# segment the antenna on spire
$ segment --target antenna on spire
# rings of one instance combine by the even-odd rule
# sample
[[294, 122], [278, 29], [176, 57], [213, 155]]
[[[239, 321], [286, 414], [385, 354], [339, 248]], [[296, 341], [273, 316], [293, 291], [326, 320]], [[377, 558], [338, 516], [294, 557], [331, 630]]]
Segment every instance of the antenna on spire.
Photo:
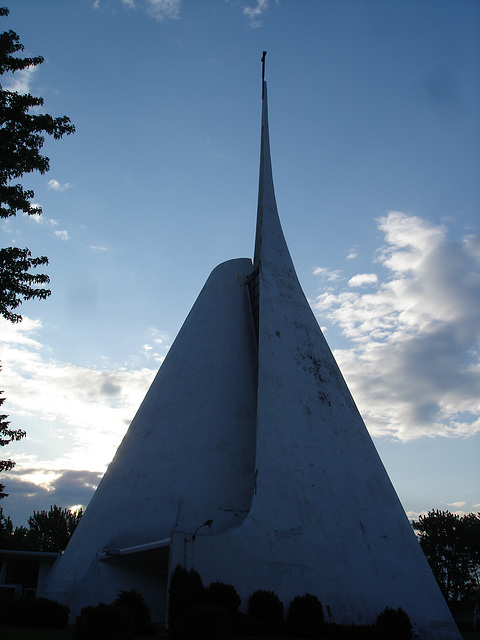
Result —
[[263, 51], [262, 60], [261, 58], [262, 64], [262, 100], [264, 96], [264, 92], [265, 72], [265, 60], [267, 52], [265, 51]]

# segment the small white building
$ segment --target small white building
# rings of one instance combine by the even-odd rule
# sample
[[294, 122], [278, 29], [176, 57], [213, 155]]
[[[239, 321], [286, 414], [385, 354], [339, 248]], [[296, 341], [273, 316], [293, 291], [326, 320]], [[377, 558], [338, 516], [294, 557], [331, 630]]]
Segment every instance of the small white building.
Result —
[[12, 601], [17, 598], [27, 599], [37, 597], [44, 589], [47, 578], [56, 560], [61, 556], [60, 552], [23, 551], [19, 550], [0, 549], [0, 600], [5, 601]]
[[349, 624], [371, 624], [386, 606], [404, 609], [424, 640], [458, 640], [459, 633], [338, 367], [299, 284], [278, 217], [270, 158], [266, 85], [264, 81], [257, 227], [254, 259], [237, 259], [221, 264], [212, 272], [173, 344], [65, 552], [50, 575], [45, 594], [70, 606], [73, 618], [85, 606], [114, 600], [120, 589], [136, 589], [145, 595], [155, 620], [165, 620], [168, 579], [177, 564], [198, 570], [205, 585], [218, 580], [235, 585], [245, 608], [249, 595], [258, 588], [275, 591], [286, 607], [296, 595], [315, 594], [323, 604], [327, 621]]

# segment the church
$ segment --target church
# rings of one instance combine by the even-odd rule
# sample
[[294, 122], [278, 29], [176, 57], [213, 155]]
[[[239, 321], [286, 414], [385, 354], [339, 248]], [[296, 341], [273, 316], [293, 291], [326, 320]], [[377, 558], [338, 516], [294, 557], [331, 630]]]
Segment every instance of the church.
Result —
[[452, 640], [461, 638], [348, 388], [299, 283], [278, 216], [271, 164], [264, 54], [263, 60], [260, 170], [254, 258], [232, 259], [216, 267], [208, 278], [134, 418], [68, 546], [50, 574], [44, 595], [69, 605], [73, 619], [86, 606], [115, 600], [119, 590], [138, 589], [145, 597], [156, 621], [166, 620], [168, 581], [177, 565], [198, 571], [205, 586], [216, 580], [235, 586], [245, 608], [249, 595], [259, 588], [276, 592], [286, 608], [296, 595], [315, 594], [323, 605], [326, 621], [344, 624], [372, 624], [385, 607], [404, 609], [423, 640]]

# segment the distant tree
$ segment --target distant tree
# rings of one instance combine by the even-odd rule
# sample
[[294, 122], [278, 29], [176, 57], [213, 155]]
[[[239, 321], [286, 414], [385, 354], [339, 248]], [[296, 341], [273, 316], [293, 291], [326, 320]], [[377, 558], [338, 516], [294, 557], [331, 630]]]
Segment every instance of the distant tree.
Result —
[[[10, 422], [6, 419], [9, 417], [5, 414], [0, 414], [0, 446], [5, 446], [9, 444], [13, 441], [19, 440], [25, 436], [25, 431], [21, 430], [14, 430], [9, 428]], [[0, 472], [7, 471], [11, 469], [15, 464], [12, 460], [0, 460]], [[0, 499], [8, 495], [3, 492], [4, 486], [0, 484]], [[0, 408], [5, 401], [5, 397], [0, 397]], [[4, 393], [1, 390], [0, 393]]]
[[0, 507], [0, 548], [13, 549], [26, 549], [26, 537], [27, 529], [24, 527], [14, 527], [13, 523], [11, 520], [10, 516], [5, 516], [2, 507]]
[[73, 512], [69, 509], [63, 509], [53, 504], [48, 512], [44, 510], [40, 511], [34, 511], [33, 516], [29, 517], [28, 522], [29, 527], [25, 536], [26, 545], [29, 549], [43, 551], [63, 551], [66, 547], [80, 521], [83, 514], [82, 508]]
[[459, 516], [447, 511], [432, 510], [412, 523], [420, 540], [420, 543], [434, 575], [447, 601], [455, 602], [480, 592], [480, 513]]
[[[31, 203], [34, 192], [25, 188], [17, 181], [26, 174], [37, 171], [44, 175], [49, 169], [49, 158], [40, 154], [47, 134], [59, 139], [76, 131], [67, 116], [55, 117], [37, 111], [44, 103], [43, 98], [6, 89], [0, 83], [0, 218], [7, 218], [22, 212], [32, 216], [42, 214], [42, 208]], [[44, 299], [52, 293], [44, 285], [48, 284], [49, 278], [47, 274], [32, 273], [33, 269], [48, 264], [47, 256], [33, 257], [28, 248], [9, 247], [0, 249], [0, 315], [12, 322], [21, 322], [22, 316], [15, 312], [21, 302], [32, 299]], [[42, 64], [44, 60], [42, 56], [22, 57], [16, 54], [24, 50], [17, 34], [10, 30], [0, 34], [0, 76], [9, 73], [13, 74]], [[0, 420], [0, 444], [4, 446], [25, 436], [25, 431], [8, 429], [7, 415], [1, 415]], [[0, 461], [0, 471], [6, 471], [14, 466], [13, 460]], [[0, 6], [0, 17], [8, 16], [10, 10]]]

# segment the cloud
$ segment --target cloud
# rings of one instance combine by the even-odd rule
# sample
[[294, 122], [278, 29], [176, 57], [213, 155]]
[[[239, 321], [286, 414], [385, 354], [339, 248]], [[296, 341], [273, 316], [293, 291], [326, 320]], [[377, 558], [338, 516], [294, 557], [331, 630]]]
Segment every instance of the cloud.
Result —
[[54, 504], [62, 508], [86, 508], [103, 474], [86, 470], [77, 470], [25, 468], [20, 471], [14, 469], [4, 479], [8, 486], [8, 495], [3, 504], [4, 510], [11, 518], [15, 526], [26, 525], [29, 517], [35, 511], [48, 510]]
[[47, 186], [49, 190], [58, 191], [64, 191], [69, 189], [73, 186], [71, 184], [67, 182], [62, 185], [56, 180], [52, 179], [48, 181]]
[[366, 274], [358, 274], [354, 276], [347, 282], [350, 287], [360, 287], [366, 284], [373, 284], [377, 282], [378, 278], [377, 274], [373, 273]]
[[158, 21], [162, 21], [166, 19], [180, 19], [181, 0], [146, 0], [147, 9], [147, 13]]
[[154, 368], [129, 369], [122, 367], [107, 369], [83, 367], [53, 359], [51, 349], [42, 343], [42, 325], [39, 321], [24, 316], [22, 323], [14, 325], [0, 318], [0, 342], [2, 361], [0, 388], [5, 390], [6, 401], [2, 408], [16, 427], [26, 429], [27, 437], [20, 442], [12, 444], [9, 454], [18, 465], [2, 479], [10, 496], [3, 505], [15, 524], [23, 524], [33, 510], [48, 509], [52, 503], [65, 508], [87, 504], [97, 483], [113, 456], [148, 389], [169, 347], [166, 335], [152, 327], [148, 332], [149, 350], [145, 362], [151, 362]]
[[57, 220], [49, 218], [44, 215], [34, 215], [30, 216], [24, 212], [24, 217], [36, 224], [45, 226], [53, 228], [53, 232], [56, 237], [64, 241], [70, 240], [69, 239], [68, 231], [64, 230], [55, 229], [59, 224]]
[[[156, 370], [147, 368], [132, 370], [121, 368], [106, 370], [78, 366], [50, 359], [50, 350], [40, 342], [41, 324], [24, 316], [23, 323], [12, 325], [0, 319], [0, 336], [2, 351], [2, 381], [0, 388], [4, 389], [7, 400], [5, 404], [6, 413], [19, 422], [27, 424], [27, 440], [22, 442], [23, 455], [12, 454], [19, 467], [66, 468], [75, 470], [87, 468], [91, 471], [103, 470], [112, 457], [120, 441], [155, 375]], [[29, 450], [35, 452], [29, 457]]]
[[37, 68], [36, 66], [30, 66], [25, 69], [17, 71], [6, 76], [7, 80], [4, 84], [4, 89], [22, 94], [26, 94], [30, 92], [31, 88]]
[[[378, 250], [376, 263], [383, 276], [378, 279], [375, 291], [332, 290], [332, 279], [328, 281], [329, 287], [313, 302], [314, 309], [321, 323], [330, 322], [338, 326], [350, 343], [349, 347], [334, 352], [370, 431], [376, 436], [387, 435], [406, 441], [422, 436], [468, 436], [480, 431], [480, 360], [479, 356], [480, 298], [480, 264], [477, 251], [478, 237], [471, 235], [458, 242], [449, 240], [445, 227], [430, 224], [419, 217], [398, 212], [391, 212], [378, 220], [378, 227], [385, 235], [385, 244]], [[366, 274], [357, 274], [349, 282], [360, 283]]]
[[107, 251], [109, 250], [108, 247], [107, 247], [103, 245], [91, 245], [87, 247], [89, 248], [88, 249], [92, 251]]
[[339, 279], [343, 271], [339, 270], [332, 271], [324, 267], [315, 267], [313, 271], [313, 275], [320, 276], [323, 280], [332, 281]]
[[257, 4], [253, 7], [249, 6], [243, 6], [243, 13], [249, 18], [250, 22], [250, 26], [253, 28], [258, 28], [262, 26], [262, 22], [259, 17], [266, 12], [269, 6], [269, 0], [257, 0]]
[[459, 502], [447, 503], [447, 506], [450, 506], [459, 508], [463, 507], [468, 503], [465, 501], [457, 501]]
[[154, 328], [149, 328], [149, 342], [142, 345], [142, 347], [144, 354], [149, 360], [153, 360], [156, 364], [161, 364], [165, 358], [166, 353], [170, 347], [167, 334], [161, 332]]
[[[135, 9], [140, 6], [144, 9], [147, 14], [158, 21], [163, 21], [167, 19], [179, 19], [181, 10], [182, 0], [138, 0], [137, 2], [134, 0], [115, 0], [116, 2], [120, 1], [121, 5], [129, 9]], [[103, 0], [94, 0], [92, 7], [95, 9], [100, 9]]]
[[[56, 220], [49, 218], [44, 215], [30, 215], [25, 212], [23, 214], [24, 218], [35, 223], [39, 225], [51, 226], [52, 227], [56, 226], [58, 223]], [[41, 205], [37, 203], [31, 203], [35, 207], [41, 207]]]

